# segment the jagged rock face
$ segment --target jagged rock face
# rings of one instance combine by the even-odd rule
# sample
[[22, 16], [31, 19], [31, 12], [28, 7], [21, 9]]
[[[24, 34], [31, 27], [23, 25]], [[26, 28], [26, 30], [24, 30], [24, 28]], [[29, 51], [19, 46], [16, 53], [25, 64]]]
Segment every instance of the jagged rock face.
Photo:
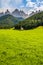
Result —
[[16, 17], [20, 17], [24, 18], [28, 16], [28, 15], [23, 12], [25, 11], [21, 11], [20, 9], [20, 11], [17, 9], [16, 9], [11, 13]]
[[25, 11], [20, 11], [20, 13], [22, 16], [25, 15], [27, 15], [23, 12]]
[[33, 16], [32, 15], [42, 12], [39, 10], [38, 12], [37, 9], [34, 13], [34, 11], [29, 14], [29, 17]]
[[3, 12], [0, 13], [0, 17], [5, 15], [10, 14], [10, 11], [7, 9], [5, 13]]
[[16, 9], [11, 13], [16, 17], [21, 17], [21, 15], [18, 9]]
[[10, 12], [7, 8], [7, 12], [6, 10], [5, 14], [10, 14]]
[[0, 14], [0, 17], [4, 15], [4, 13], [2, 11]]
[[0, 12], [0, 17], [4, 15], [5, 15], [9, 14], [15, 16], [13, 17], [23, 18], [25, 18], [23, 19], [27, 18], [28, 15], [23, 11], [21, 9], [20, 11], [17, 9], [15, 9], [11, 14], [10, 11], [7, 9], [4, 14], [3, 11], [1, 14]]

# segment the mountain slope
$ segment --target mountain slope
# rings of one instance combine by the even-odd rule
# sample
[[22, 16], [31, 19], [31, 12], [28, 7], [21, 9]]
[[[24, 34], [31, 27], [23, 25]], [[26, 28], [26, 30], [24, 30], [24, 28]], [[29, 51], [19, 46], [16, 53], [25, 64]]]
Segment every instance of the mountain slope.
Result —
[[41, 25], [43, 25], [43, 12], [38, 12], [40, 13], [35, 14], [32, 16], [28, 18], [21, 22], [19, 22], [19, 24], [14, 27], [18, 28], [19, 27], [20, 29], [21, 25], [24, 29], [31, 29]]
[[14, 24], [18, 23], [18, 19], [14, 17], [13, 16], [8, 14], [9, 15], [5, 15], [1, 17], [0, 18], [0, 28], [9, 28], [14, 26]]
[[16, 17], [21, 17], [25, 19], [28, 17], [28, 13], [27, 15], [24, 11], [20, 10], [20, 11], [17, 9], [15, 9], [12, 13], [13, 16]]

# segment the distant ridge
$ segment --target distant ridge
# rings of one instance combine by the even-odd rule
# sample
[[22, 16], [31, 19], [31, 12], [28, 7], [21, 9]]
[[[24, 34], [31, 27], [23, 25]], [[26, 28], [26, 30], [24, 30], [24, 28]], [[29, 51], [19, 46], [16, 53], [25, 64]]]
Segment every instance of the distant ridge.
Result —
[[1, 16], [0, 19], [0, 28], [4, 29], [2, 28], [6, 29], [9, 28], [7, 29], [14, 27], [15, 24], [19, 24], [17, 23], [21, 20], [20, 19], [13, 16], [7, 13], [7, 15]]
[[11, 13], [16, 17], [20, 17], [24, 18], [24, 19], [28, 17], [28, 13], [27, 15], [24, 11], [20, 10], [20, 11], [17, 9], [16, 9]]
[[35, 28], [39, 26], [43, 26], [43, 11], [38, 11], [40, 12], [37, 12], [32, 15], [26, 19], [20, 22], [18, 22], [20, 23], [15, 26], [16, 29], [20, 29], [22, 27], [25, 29], [31, 29]]
[[15, 17], [19, 17], [24, 18], [24, 19], [28, 17], [28, 14], [27, 14], [23, 11], [20, 10], [20, 11], [17, 9], [16, 9], [11, 13], [8, 9], [4, 12], [6, 13], [2, 12], [0, 13], [0, 17], [5, 15], [9, 14]]

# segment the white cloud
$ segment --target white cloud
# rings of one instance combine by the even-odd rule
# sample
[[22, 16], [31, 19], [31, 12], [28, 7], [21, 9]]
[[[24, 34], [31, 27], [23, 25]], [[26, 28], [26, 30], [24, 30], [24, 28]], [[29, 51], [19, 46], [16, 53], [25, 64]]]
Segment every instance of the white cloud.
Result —
[[32, 2], [31, 0], [26, 0], [27, 2], [26, 7], [30, 8], [29, 9], [28, 12], [34, 11], [37, 10], [43, 10], [43, 0], [36, 0], [36, 2]]
[[33, 2], [28, 2], [26, 5], [26, 7], [34, 7], [35, 3]]
[[[23, 1], [24, 0], [0, 0], [1, 4], [2, 9], [1, 7], [0, 10], [1, 11], [6, 11], [4, 10], [9, 9], [10, 11], [14, 10], [17, 6], [18, 9], [20, 6], [20, 10], [21, 9], [28, 13], [28, 10], [30, 12], [34, 10], [35, 11], [36, 10], [40, 10], [38, 9], [43, 10], [43, 0], [36, 0], [36, 2], [32, 2], [32, 0], [26, 0], [26, 6], [24, 6]], [[39, 7], [39, 5], [40, 5], [40, 6]], [[19, 7], [18, 8], [18, 6], [19, 6]]]
[[43, 11], [43, 7], [42, 4], [39, 8], [38, 6], [36, 10], [38, 11], [39, 10]]
[[3, 11], [4, 11], [8, 8], [9, 10], [10, 8], [9, 4], [10, 0], [1, 0], [1, 5], [0, 12]]
[[15, 9], [16, 7], [17, 6], [21, 4], [23, 0], [1, 0], [0, 3], [1, 1], [0, 7], [1, 5], [0, 11], [3, 11], [1, 10], [6, 11], [4, 10], [9, 9], [11, 11]]
[[26, 0], [27, 2], [26, 7], [33, 7], [37, 4], [36, 3], [31, 1], [32, 0]]
[[7, 7], [11, 7], [11, 5], [13, 6], [16, 5], [14, 6], [19, 5], [21, 4], [23, 0], [1, 0], [2, 7], [6, 8]]

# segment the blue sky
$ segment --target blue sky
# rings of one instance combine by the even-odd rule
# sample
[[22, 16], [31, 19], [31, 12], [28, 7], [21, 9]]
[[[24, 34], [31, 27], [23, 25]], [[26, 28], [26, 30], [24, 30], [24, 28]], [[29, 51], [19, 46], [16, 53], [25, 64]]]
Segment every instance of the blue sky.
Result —
[[26, 12], [32, 11], [35, 10], [40, 10], [38, 9], [43, 10], [43, 0], [0, 0], [0, 11], [2, 11], [8, 9], [11, 11], [15, 9], [15, 8], [22, 9]]

